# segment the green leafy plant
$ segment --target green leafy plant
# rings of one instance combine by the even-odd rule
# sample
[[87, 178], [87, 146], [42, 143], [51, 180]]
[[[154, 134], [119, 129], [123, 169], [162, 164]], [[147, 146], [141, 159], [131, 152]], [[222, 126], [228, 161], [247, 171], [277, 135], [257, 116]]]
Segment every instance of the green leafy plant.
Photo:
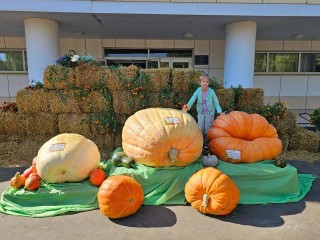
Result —
[[320, 129], [320, 107], [316, 109], [315, 109], [311, 115], [310, 113], [310, 120], [311, 124], [315, 125], [318, 129], [319, 131]]
[[224, 88], [223, 85], [223, 81], [218, 79], [219, 78], [214, 77], [210, 79], [210, 82], [209, 87], [213, 88], [215, 90], [219, 89], [223, 89]]
[[274, 120], [277, 120], [286, 119], [288, 113], [286, 105], [286, 103], [282, 102], [277, 102], [272, 105], [268, 104], [267, 104], [262, 111], [262, 115], [270, 122]]

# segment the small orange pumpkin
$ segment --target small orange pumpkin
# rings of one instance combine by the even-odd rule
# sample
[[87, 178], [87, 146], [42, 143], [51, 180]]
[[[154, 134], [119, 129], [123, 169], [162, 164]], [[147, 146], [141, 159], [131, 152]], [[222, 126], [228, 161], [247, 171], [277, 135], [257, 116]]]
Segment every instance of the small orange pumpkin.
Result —
[[106, 174], [103, 169], [98, 168], [93, 170], [90, 173], [90, 181], [92, 185], [96, 186], [100, 186], [105, 179], [106, 179]]
[[234, 111], [227, 114], [220, 115], [214, 122], [213, 125], [209, 130], [207, 135], [211, 152], [217, 156], [221, 160], [234, 163], [241, 163], [239, 162], [251, 163], [275, 158], [282, 152], [282, 142], [278, 137], [276, 129], [270, 124], [269, 124], [265, 118], [258, 114], [250, 114], [238, 111]]
[[22, 188], [25, 184], [26, 179], [25, 178], [23, 175], [20, 175], [20, 172], [17, 172], [14, 177], [10, 180], [10, 185], [14, 188]]
[[103, 182], [98, 191], [98, 199], [100, 211], [106, 216], [113, 219], [125, 217], [135, 213], [139, 208], [143, 202], [144, 198], [143, 190], [141, 186], [137, 181], [130, 177], [121, 175], [116, 175], [108, 178]]
[[186, 185], [184, 190], [186, 199], [196, 210], [205, 214], [222, 215], [226, 215], [233, 211], [237, 205], [240, 197], [240, 191], [234, 182], [226, 175], [220, 171], [211, 167], [202, 169], [191, 176]]
[[38, 173], [31, 173], [27, 179], [26, 179], [24, 188], [28, 190], [35, 190], [39, 188], [41, 180], [41, 178]]

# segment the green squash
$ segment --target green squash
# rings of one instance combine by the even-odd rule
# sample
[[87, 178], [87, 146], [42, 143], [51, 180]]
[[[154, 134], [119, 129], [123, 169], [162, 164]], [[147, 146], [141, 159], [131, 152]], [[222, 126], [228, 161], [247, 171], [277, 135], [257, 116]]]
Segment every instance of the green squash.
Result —
[[133, 159], [127, 156], [125, 152], [119, 151], [121, 152], [115, 152], [112, 156], [111, 160], [113, 164], [117, 167], [124, 167], [129, 168], [133, 167], [134, 163], [135, 163]]

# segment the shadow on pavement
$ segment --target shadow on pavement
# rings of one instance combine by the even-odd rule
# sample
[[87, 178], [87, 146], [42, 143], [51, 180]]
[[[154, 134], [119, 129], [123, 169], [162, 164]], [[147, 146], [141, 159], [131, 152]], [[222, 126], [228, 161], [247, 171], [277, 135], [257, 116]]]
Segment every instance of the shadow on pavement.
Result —
[[26, 168], [27, 167], [16, 167], [4, 168], [0, 167], [0, 182], [4, 182], [8, 181], [14, 176], [16, 172], [20, 172], [22, 174]]
[[320, 180], [319, 176], [320, 172], [320, 160], [312, 163], [299, 161], [289, 161], [289, 164], [297, 168], [298, 174], [312, 174], [317, 177], [313, 182], [311, 189], [305, 197], [301, 201], [294, 203], [275, 204], [259, 205], [238, 205], [234, 211], [231, 215], [214, 217], [222, 221], [234, 223], [242, 225], [248, 225], [258, 227], [278, 227], [284, 224], [284, 219], [280, 216], [292, 215], [301, 213], [305, 209], [306, 205], [306, 201], [319, 202], [320, 196]]
[[172, 226], [176, 224], [177, 220], [176, 214], [171, 210], [167, 208], [164, 206], [149, 206], [143, 205], [136, 214], [130, 216], [125, 218], [119, 219], [109, 219], [114, 223], [120, 225], [129, 227], [150, 228], [155, 228], [168, 227]]
[[215, 218], [225, 222], [229, 222], [241, 225], [246, 225], [258, 227], [266, 227], [264, 228], [270, 227], [270, 228], [274, 227], [278, 227], [284, 224], [284, 219], [280, 216], [288, 215], [292, 215], [300, 213], [304, 210], [306, 206], [304, 200], [299, 201], [301, 202], [295, 203], [276, 204], [260, 205], [238, 205], [234, 212], [229, 215], [225, 216], [219, 216]]

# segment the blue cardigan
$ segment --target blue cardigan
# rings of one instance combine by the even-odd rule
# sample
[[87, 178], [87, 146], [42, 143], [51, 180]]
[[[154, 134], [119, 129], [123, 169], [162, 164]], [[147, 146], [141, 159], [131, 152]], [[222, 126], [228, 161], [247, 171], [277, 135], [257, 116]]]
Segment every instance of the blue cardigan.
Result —
[[[216, 109], [217, 113], [221, 113], [222, 111], [217, 97], [213, 89], [211, 88], [208, 89], [208, 95], [207, 93], [206, 100], [208, 109], [211, 116], [215, 116], [214, 115]], [[196, 99], [197, 100], [197, 104], [196, 106], [197, 112], [202, 114], [202, 96], [201, 87], [199, 87], [194, 93], [193, 95], [187, 104], [188, 106], [189, 111]]]

